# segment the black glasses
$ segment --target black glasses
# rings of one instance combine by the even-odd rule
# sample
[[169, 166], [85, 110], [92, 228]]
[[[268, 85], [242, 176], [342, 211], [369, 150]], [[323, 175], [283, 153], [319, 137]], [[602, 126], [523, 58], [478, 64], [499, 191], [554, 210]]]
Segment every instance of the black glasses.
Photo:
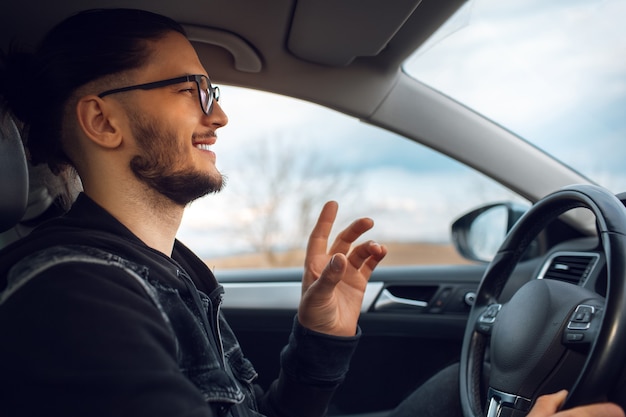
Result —
[[207, 115], [209, 115], [212, 109], [213, 100], [219, 101], [220, 93], [219, 87], [210, 85], [211, 83], [208, 77], [204, 75], [188, 75], [165, 80], [147, 83], [131, 86], [108, 90], [99, 94], [98, 97], [102, 98], [109, 95], [138, 89], [145, 90], [155, 89], [175, 84], [186, 82], [196, 82], [199, 100], [202, 111]]

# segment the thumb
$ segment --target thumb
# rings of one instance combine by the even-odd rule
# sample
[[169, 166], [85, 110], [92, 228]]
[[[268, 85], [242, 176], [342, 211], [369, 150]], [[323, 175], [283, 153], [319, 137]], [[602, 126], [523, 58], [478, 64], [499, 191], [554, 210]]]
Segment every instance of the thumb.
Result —
[[320, 290], [332, 291], [341, 280], [346, 268], [347, 260], [344, 254], [339, 253], [333, 255], [321, 274], [316, 283]]
[[540, 396], [536, 401], [531, 411], [527, 417], [541, 417], [550, 416], [557, 412], [559, 408], [563, 403], [567, 396], [568, 392], [566, 390], [562, 390], [558, 392], [553, 394]]

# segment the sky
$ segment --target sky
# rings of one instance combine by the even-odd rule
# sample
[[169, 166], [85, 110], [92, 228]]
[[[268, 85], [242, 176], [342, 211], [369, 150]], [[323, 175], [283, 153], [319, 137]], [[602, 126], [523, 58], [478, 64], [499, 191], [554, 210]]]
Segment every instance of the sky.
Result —
[[[624, 114], [626, 107], [626, 27], [623, 23], [626, 16], [626, 0], [553, 0], [511, 1], [482, 0], [469, 3], [428, 47], [423, 48], [407, 66], [408, 72], [437, 89], [476, 109], [488, 117], [512, 130], [593, 179], [614, 190], [626, 190], [626, 166], [623, 162], [626, 155], [626, 124]], [[589, 158], [590, 152], [598, 156]]]
[[[265, 182], [280, 167], [280, 154], [311, 155], [325, 167], [326, 174], [299, 171], [290, 173], [285, 199], [273, 239], [280, 244], [299, 239], [302, 245], [306, 236], [296, 225], [299, 214], [295, 208], [300, 190], [323, 188], [323, 198], [339, 200], [340, 206], [339, 226], [344, 226], [355, 216], [367, 215], [375, 218], [377, 226], [369, 237], [379, 240], [449, 242], [449, 225], [458, 215], [488, 201], [518, 199], [511, 192], [458, 163], [398, 136], [321, 107], [300, 101], [228, 86], [220, 86], [222, 93], [221, 104], [229, 116], [230, 123], [218, 132], [219, 140], [214, 149], [218, 156], [217, 165], [228, 178], [227, 188], [218, 195], [205, 197], [188, 208], [178, 237], [203, 257], [218, 256], [251, 250], [250, 235], [262, 222], [269, 192]], [[626, 191], [626, 120], [624, 113], [626, 102], [626, 0], [560, 0], [479, 0], [470, 2], [435, 37], [433, 42], [420, 50], [406, 65], [406, 70], [420, 80], [466, 104], [539, 146], [584, 174], [616, 192]], [[263, 160], [254, 153], [265, 150], [274, 160]], [[307, 161], [289, 161], [301, 166]]]

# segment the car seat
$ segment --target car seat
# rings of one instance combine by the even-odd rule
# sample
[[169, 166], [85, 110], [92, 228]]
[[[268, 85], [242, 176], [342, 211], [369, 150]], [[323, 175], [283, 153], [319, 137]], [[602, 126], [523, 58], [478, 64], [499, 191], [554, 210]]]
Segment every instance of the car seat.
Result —
[[6, 114], [0, 114], [0, 249], [17, 240], [27, 235], [37, 226], [48, 219], [62, 215], [67, 210], [82, 188], [78, 177], [71, 174], [55, 175], [45, 163], [34, 166], [27, 160], [19, 129], [10, 115]]
[[28, 192], [29, 186], [28, 167], [23, 145], [19, 131], [12, 117], [5, 113], [0, 116], [0, 233], [8, 230], [14, 227], [22, 218], [26, 210], [28, 202]]

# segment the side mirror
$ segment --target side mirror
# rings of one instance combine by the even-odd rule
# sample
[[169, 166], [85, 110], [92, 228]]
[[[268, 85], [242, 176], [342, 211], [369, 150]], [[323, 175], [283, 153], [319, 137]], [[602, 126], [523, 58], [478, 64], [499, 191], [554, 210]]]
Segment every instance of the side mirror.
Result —
[[504, 240], [508, 232], [521, 216], [528, 210], [521, 204], [506, 202], [487, 205], [474, 210], [458, 218], [451, 226], [452, 240], [458, 252], [467, 259], [482, 262], [490, 262]]

